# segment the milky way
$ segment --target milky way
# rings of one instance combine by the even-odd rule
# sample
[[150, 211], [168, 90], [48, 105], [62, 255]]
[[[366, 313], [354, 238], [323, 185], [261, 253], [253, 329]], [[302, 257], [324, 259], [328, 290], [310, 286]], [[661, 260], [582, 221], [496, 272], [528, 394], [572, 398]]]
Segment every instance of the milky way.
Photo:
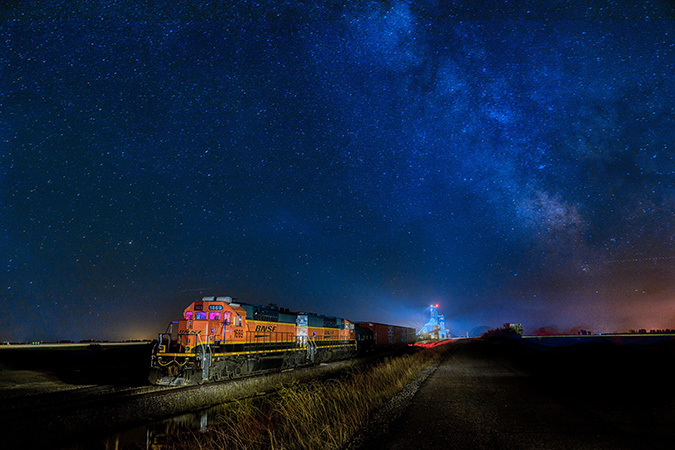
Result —
[[0, 9], [0, 280], [2, 340], [151, 337], [201, 295], [230, 295], [251, 303], [275, 303], [294, 309], [420, 327], [430, 302], [439, 303], [451, 332], [462, 335], [474, 327], [520, 321], [530, 331], [542, 326], [612, 331], [634, 328], [675, 328], [675, 54], [675, 10], [666, 2], [403, 2], [235, 2], [39, 2], [14, 2]]

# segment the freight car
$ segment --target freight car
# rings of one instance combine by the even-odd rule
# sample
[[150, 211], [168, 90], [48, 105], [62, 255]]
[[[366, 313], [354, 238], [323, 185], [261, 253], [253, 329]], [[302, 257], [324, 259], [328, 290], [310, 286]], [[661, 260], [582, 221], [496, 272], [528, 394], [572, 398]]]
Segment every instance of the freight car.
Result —
[[[184, 310], [182, 319], [171, 323], [165, 332], [160, 334], [152, 353], [149, 382], [159, 385], [191, 385], [234, 378], [269, 370], [279, 370], [348, 358], [373, 349], [377, 346], [377, 334], [367, 327], [362, 328], [345, 319], [309, 313], [295, 312], [273, 305], [262, 306], [236, 302], [230, 297], [205, 297], [200, 301], [193, 302]], [[394, 330], [392, 344], [398, 339], [399, 334]]]
[[359, 322], [356, 326], [360, 329], [370, 330], [372, 334], [372, 341], [371, 345], [376, 348], [395, 347], [414, 343], [417, 339], [416, 330], [413, 328], [370, 322]]

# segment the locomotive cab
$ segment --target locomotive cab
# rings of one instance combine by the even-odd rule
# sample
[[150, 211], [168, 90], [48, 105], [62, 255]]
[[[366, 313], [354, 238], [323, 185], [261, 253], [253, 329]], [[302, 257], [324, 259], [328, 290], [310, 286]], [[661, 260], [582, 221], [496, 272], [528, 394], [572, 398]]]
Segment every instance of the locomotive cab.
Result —
[[157, 350], [157, 354], [165, 354], [169, 353], [176, 354], [194, 353], [196, 347], [200, 345], [212, 344], [231, 339], [234, 334], [234, 328], [238, 322], [240, 328], [242, 321], [241, 317], [243, 313], [240, 308], [230, 307], [231, 297], [204, 297], [202, 301], [194, 302], [184, 310], [181, 320], [171, 322], [167, 330], [159, 335]]
[[183, 317], [178, 324], [178, 340], [185, 350], [185, 352], [189, 352], [197, 346], [223, 340], [225, 333], [225, 329], [230, 325], [232, 312], [224, 310], [227, 306], [221, 302], [208, 302], [202, 301], [192, 303], [189, 307], [184, 310]]

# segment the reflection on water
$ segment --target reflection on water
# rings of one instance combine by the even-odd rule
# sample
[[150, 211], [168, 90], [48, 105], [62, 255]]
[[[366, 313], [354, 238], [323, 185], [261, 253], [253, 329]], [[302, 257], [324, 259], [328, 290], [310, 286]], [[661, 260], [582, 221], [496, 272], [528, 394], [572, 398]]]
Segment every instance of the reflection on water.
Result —
[[188, 430], [192, 431], [207, 432], [209, 426], [218, 423], [218, 418], [223, 416], [228, 405], [217, 405], [217, 406], [204, 410], [173, 417], [116, 433], [105, 439], [98, 445], [87, 442], [68, 446], [63, 450], [81, 450], [95, 448], [110, 450], [119, 450], [127, 448], [154, 450], [164, 450], [167, 446], [168, 442], [177, 435]]
[[200, 432], [205, 432], [207, 431], [208, 419], [208, 415], [207, 411], [202, 411], [200, 421]]
[[209, 417], [215, 418], [216, 414], [213, 412], [209, 413], [210, 409], [202, 411], [186, 414], [180, 416], [169, 418], [160, 422], [152, 423], [144, 427], [146, 436], [145, 443], [146, 450], [163, 450], [166, 446], [169, 440], [176, 435], [189, 430], [204, 432], [208, 431]]

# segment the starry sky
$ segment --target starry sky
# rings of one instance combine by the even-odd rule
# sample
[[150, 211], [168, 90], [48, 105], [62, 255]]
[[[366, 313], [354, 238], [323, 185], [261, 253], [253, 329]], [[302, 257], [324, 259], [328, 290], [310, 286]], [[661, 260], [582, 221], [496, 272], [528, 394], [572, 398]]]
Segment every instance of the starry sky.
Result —
[[422, 327], [430, 303], [437, 303], [452, 334], [464, 334], [477, 327], [520, 321], [528, 333], [542, 326], [610, 332], [636, 328], [675, 328], [675, 21], [675, 9], [668, 1], [365, 1], [340, 3], [329, 1], [12, 1], [0, 9], [0, 340], [153, 338], [191, 302], [205, 295], [229, 295], [249, 303], [268, 303], [347, 318]]

